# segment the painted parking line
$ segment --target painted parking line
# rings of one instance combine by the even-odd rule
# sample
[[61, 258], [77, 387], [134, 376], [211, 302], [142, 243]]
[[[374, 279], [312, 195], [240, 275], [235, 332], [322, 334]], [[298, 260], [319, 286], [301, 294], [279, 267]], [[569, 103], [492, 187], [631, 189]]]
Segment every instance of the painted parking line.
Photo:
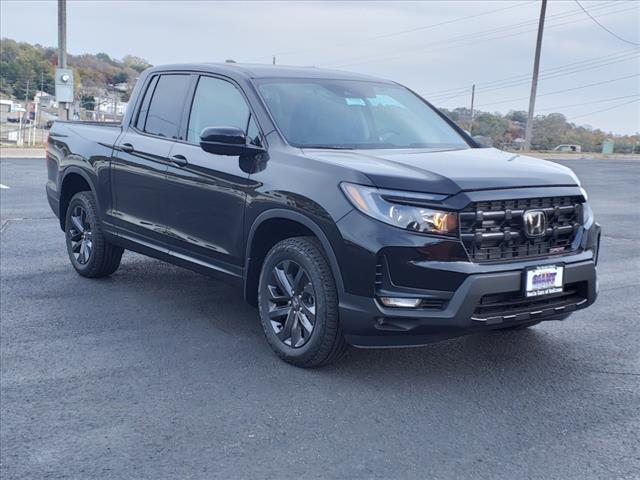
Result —
[[0, 189], [8, 189], [11, 188], [3, 184], [0, 184]]

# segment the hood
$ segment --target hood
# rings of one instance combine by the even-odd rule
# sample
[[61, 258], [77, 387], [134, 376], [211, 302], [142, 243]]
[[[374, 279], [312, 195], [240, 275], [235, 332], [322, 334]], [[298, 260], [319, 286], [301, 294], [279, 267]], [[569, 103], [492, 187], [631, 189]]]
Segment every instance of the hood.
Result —
[[452, 195], [462, 191], [543, 186], [572, 186], [579, 185], [579, 181], [573, 172], [566, 167], [547, 161], [512, 153], [504, 152], [494, 148], [470, 148], [462, 150], [439, 151], [429, 150], [333, 150], [305, 149], [304, 154], [312, 158], [356, 170], [366, 176], [378, 187], [385, 188]]

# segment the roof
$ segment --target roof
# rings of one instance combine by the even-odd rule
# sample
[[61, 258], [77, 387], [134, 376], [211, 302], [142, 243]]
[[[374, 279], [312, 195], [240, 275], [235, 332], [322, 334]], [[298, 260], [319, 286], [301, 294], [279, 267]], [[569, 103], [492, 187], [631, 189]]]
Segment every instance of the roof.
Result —
[[187, 63], [185, 64], [178, 64], [158, 66], [151, 69], [151, 71], [184, 70], [190, 70], [221, 74], [233, 77], [242, 77], [255, 79], [264, 78], [307, 78], [353, 80], [368, 81], [373, 82], [392, 83], [389, 81], [371, 76], [337, 70], [325, 69], [314, 67], [287, 66], [264, 64], [218, 63]]

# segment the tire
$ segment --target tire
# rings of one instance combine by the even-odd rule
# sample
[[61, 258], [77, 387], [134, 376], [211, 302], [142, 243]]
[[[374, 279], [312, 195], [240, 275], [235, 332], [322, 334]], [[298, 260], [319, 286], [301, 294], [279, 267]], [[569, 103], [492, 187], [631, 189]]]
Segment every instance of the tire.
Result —
[[115, 272], [120, 264], [123, 249], [108, 242], [104, 236], [97, 212], [96, 204], [91, 192], [82, 191], [74, 195], [71, 200], [67, 209], [65, 221], [65, 235], [68, 255], [75, 270], [82, 276], [92, 278], [106, 277]]
[[346, 351], [348, 347], [341, 330], [339, 320], [337, 292], [334, 277], [318, 240], [313, 237], [295, 237], [279, 242], [269, 251], [263, 263], [259, 281], [258, 303], [261, 322], [267, 341], [276, 354], [283, 360], [298, 367], [316, 367], [329, 364], [339, 359]]

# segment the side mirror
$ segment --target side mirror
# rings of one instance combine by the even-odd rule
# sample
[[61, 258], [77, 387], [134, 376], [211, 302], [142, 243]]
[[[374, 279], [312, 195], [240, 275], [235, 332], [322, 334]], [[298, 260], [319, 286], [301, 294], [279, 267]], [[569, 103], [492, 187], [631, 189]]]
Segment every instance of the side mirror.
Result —
[[244, 131], [236, 127], [207, 127], [201, 132], [200, 139], [200, 146], [204, 151], [215, 154], [231, 156], [235, 156], [254, 155], [265, 151], [263, 148], [248, 144]]

